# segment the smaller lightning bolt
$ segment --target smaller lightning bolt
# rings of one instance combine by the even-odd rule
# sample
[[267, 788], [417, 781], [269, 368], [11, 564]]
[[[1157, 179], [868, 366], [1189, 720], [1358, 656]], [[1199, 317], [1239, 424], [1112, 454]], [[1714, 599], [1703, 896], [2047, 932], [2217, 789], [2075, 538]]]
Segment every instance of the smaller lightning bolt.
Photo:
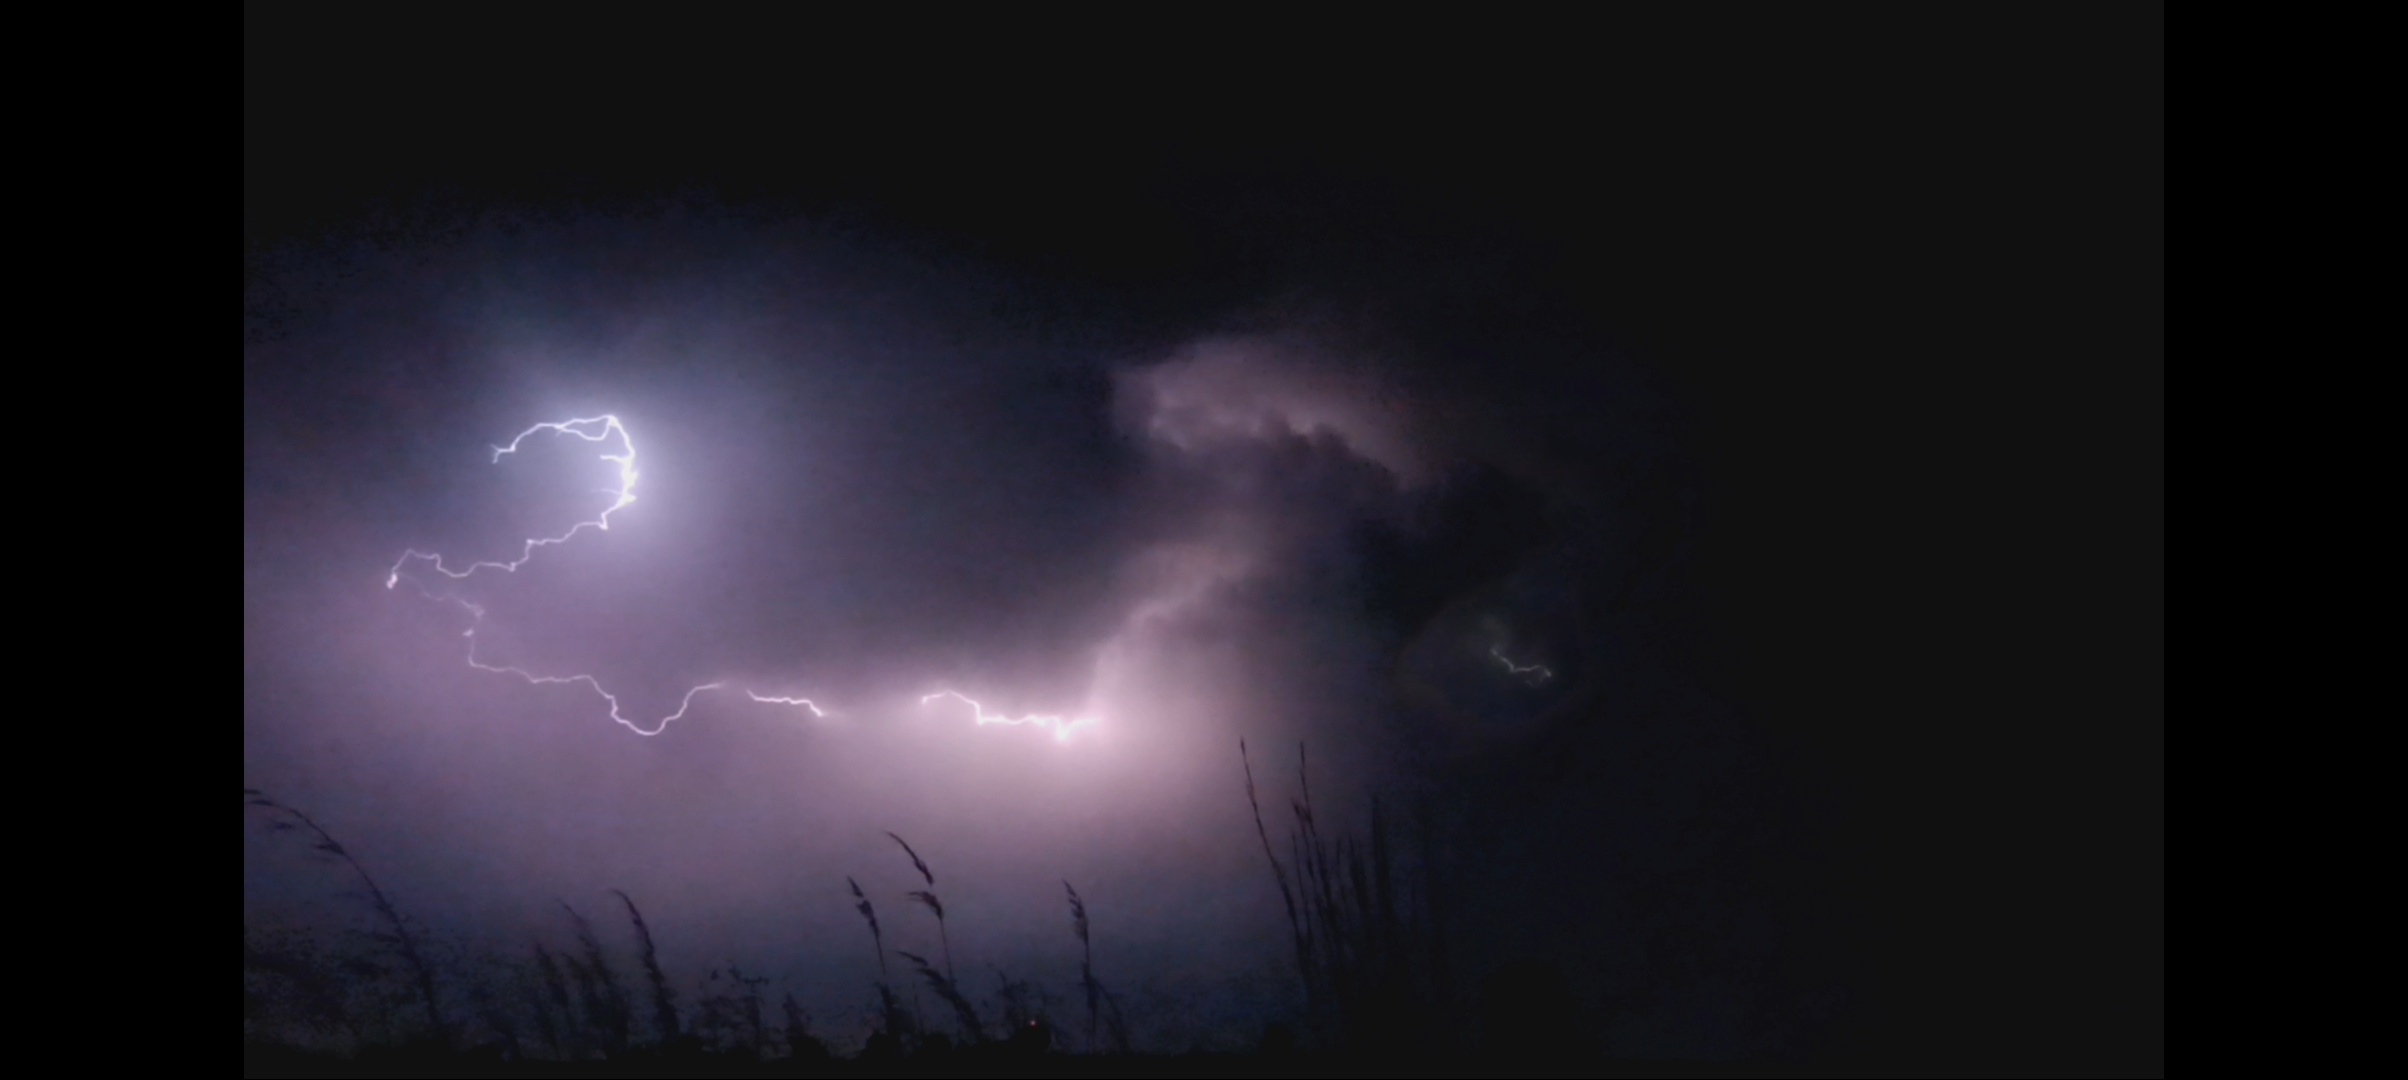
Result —
[[1056, 741], [1067, 741], [1072, 731], [1093, 723], [1092, 718], [1068, 719], [1055, 715], [1032, 715], [1015, 718], [988, 713], [980, 703], [957, 692], [946, 690], [923, 695], [921, 699], [922, 706], [941, 698], [950, 698], [972, 706], [976, 725], [1001, 724], [1011, 726], [1033, 725], [1052, 732]]
[[824, 718], [832, 714], [832, 710], [824, 710], [809, 699], [796, 697], [766, 696], [747, 689], [746, 695], [755, 702], [791, 706], [797, 706], [807, 709], [817, 718]]
[[1502, 654], [1500, 646], [1492, 646], [1490, 651], [1492, 656], [1503, 664], [1512, 675], [1525, 678], [1529, 685], [1535, 686], [1552, 678], [1554, 673], [1546, 666], [1538, 664], [1518, 665]]
[[494, 446], [493, 462], [498, 463], [504, 455], [515, 453], [529, 436], [548, 431], [566, 434], [593, 442], [606, 441], [615, 433], [624, 452], [620, 454], [602, 454], [601, 459], [618, 465], [619, 483], [616, 490], [600, 492], [613, 496], [614, 501], [592, 520], [579, 522], [558, 536], [529, 538], [524, 542], [521, 555], [512, 561], [478, 561], [456, 571], [444, 565], [441, 554], [408, 549], [389, 571], [387, 588], [394, 588], [400, 581], [402, 569], [414, 560], [431, 563], [438, 572], [455, 579], [467, 578], [480, 568], [491, 568], [511, 573], [531, 559], [539, 548], [564, 543], [588, 528], [607, 532], [610, 515], [635, 501], [634, 489], [638, 476], [635, 466], [636, 451], [627, 432], [614, 414], [537, 424], [520, 433], [506, 446]]
[[[586, 687], [605, 701], [612, 720], [636, 734], [649, 737], [661, 734], [669, 724], [684, 717], [690, 709], [696, 697], [706, 692], [727, 688], [724, 681], [716, 681], [695, 686], [685, 692], [677, 709], [647, 726], [622, 714], [619, 699], [604, 687], [596, 677], [587, 674], [553, 675], [540, 674], [512, 665], [498, 665], [485, 662], [476, 656], [476, 636], [485, 616], [484, 608], [455, 596], [437, 597], [428, 592], [427, 597], [457, 604], [472, 615], [472, 623], [462, 634], [469, 641], [467, 663], [477, 670], [515, 676], [532, 685], [578, 684]], [[805, 698], [764, 696], [747, 689], [746, 695], [756, 702], [804, 707], [820, 718], [833, 714]]]
[[675, 711], [661, 718], [649, 728], [621, 714], [619, 699], [591, 675], [580, 673], [562, 676], [540, 674], [512, 665], [494, 665], [480, 660], [476, 654], [476, 636], [485, 614], [483, 607], [455, 597], [448, 598], [470, 612], [474, 621], [462, 634], [469, 641], [467, 662], [472, 668], [492, 673], [513, 675], [533, 685], [583, 684], [606, 702], [612, 720], [639, 735], [650, 737], [661, 734], [669, 724], [685, 716], [696, 697], [705, 692], [720, 689], [726, 684], [717, 681], [695, 686], [686, 691]]

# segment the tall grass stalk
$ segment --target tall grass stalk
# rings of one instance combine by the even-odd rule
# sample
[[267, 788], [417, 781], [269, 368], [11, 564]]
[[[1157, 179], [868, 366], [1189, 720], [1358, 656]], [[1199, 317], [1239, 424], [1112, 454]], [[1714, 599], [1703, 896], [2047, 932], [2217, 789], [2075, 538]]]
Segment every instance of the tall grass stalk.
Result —
[[985, 1035], [974, 1008], [948, 974], [936, 970], [923, 956], [897, 949], [898, 954], [912, 962], [937, 995], [953, 1009], [966, 1041], [976, 1043], [984, 1041]]
[[855, 909], [863, 917], [873, 937], [873, 944], [879, 968], [880, 978], [877, 985], [881, 1006], [881, 1021], [887, 1032], [900, 1035], [906, 1025], [902, 1023], [903, 1015], [892, 992], [886, 951], [883, 945], [882, 931], [873, 906], [856, 880], [848, 876], [847, 883], [855, 899]]
[[1075, 934], [1082, 948], [1081, 983], [1089, 1017], [1088, 1044], [1091, 1048], [1097, 1044], [1100, 994], [1100, 986], [1093, 971], [1089, 917], [1082, 899], [1071, 884], [1064, 881]]
[[639, 958], [651, 992], [655, 1023], [660, 1043], [665, 1046], [675, 1040], [679, 1033], [679, 1015], [674, 1002], [674, 993], [658, 960], [655, 944], [640, 910], [625, 891], [613, 889], [612, 893], [621, 899], [626, 908], [639, 944]]
[[306, 813], [276, 801], [256, 789], [244, 788], [245, 804], [271, 812], [271, 828], [304, 830], [314, 838], [313, 849], [338, 857], [353, 870], [364, 886], [373, 907], [390, 929], [390, 941], [396, 945], [414, 975], [434, 1041], [448, 1042], [449, 1028], [438, 1002], [432, 970], [423, 958], [418, 945], [401, 915], [361, 862]]
[[1241, 740], [1241, 759], [1258, 835], [1279, 886], [1289, 922], [1310, 1023], [1325, 1047], [1401, 1046], [1428, 1038], [1430, 988], [1443, 984], [1443, 960], [1437, 955], [1435, 926], [1426, 910], [1414, 911], [1400, 895], [1399, 874], [1384, 806], [1373, 799], [1368, 840], [1324, 836], [1312, 797], [1306, 749], [1299, 747], [1299, 797], [1291, 799], [1290, 860], [1283, 864], [1268, 833], [1247, 749]]
[[562, 906], [573, 922], [583, 956], [568, 958], [569, 971], [578, 981], [582, 1004], [589, 1021], [600, 1025], [604, 1038], [604, 1051], [612, 1058], [622, 1057], [629, 1048], [631, 1033], [631, 1010], [625, 994], [601, 944], [589, 921], [563, 901]]
[[1261, 811], [1257, 789], [1246, 744], [1241, 737], [1240, 745], [1247, 797], [1264, 851], [1273, 871], [1281, 895], [1295, 953], [1298, 973], [1306, 994], [1308, 1014], [1317, 1012], [1317, 981], [1314, 970], [1314, 952], [1311, 925], [1299, 909], [1296, 889], [1292, 885], [1288, 871], [1276, 854]]
[[889, 832], [889, 836], [902, 847], [924, 879], [927, 889], [908, 893], [907, 898], [919, 903], [932, 912], [938, 924], [946, 977], [949, 982], [955, 978], [955, 972], [951, 956], [943, 906], [933, 891], [933, 875], [928, 865], [899, 835]]

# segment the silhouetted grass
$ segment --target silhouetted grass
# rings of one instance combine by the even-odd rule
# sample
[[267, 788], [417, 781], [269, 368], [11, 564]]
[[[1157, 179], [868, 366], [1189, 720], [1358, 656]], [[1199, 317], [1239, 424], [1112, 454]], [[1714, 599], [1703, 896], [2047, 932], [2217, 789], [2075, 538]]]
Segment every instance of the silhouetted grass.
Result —
[[560, 965], [546, 946], [539, 943], [532, 946], [540, 978], [540, 992], [534, 996], [533, 1009], [540, 1028], [555, 1057], [564, 1059], [583, 1056], [573, 1052], [569, 1041], [577, 1027], [575, 1009]]
[[937, 970], [922, 956], [898, 949], [898, 954], [912, 962], [940, 999], [953, 1009], [965, 1040], [975, 1044], [986, 1039], [980, 1021], [974, 1009], [949, 976]]
[[568, 958], [570, 974], [576, 983], [581, 1004], [588, 1022], [600, 1027], [604, 1054], [610, 1057], [624, 1056], [632, 1045], [632, 1011], [626, 995], [602, 945], [589, 921], [563, 901], [561, 905], [573, 922], [582, 955]]
[[847, 883], [855, 899], [855, 909], [863, 917], [873, 937], [874, 950], [878, 961], [880, 978], [876, 985], [880, 1003], [881, 1032], [892, 1038], [899, 1038], [909, 1026], [891, 989], [882, 931], [873, 905], [856, 881], [848, 875]]
[[625, 891], [613, 889], [613, 893], [624, 903], [640, 946], [639, 958], [652, 994], [654, 1018], [659, 1040], [664, 1043], [675, 1040], [679, 1033], [679, 1017], [674, 1001], [674, 994], [658, 961], [657, 951], [648, 927], [634, 901]]
[[1444, 938], [1429, 910], [1427, 887], [1418, 909], [1405, 902], [1382, 803], [1372, 801], [1368, 839], [1324, 837], [1313, 802], [1304, 747], [1299, 746], [1299, 797], [1291, 800], [1290, 860], [1283, 864], [1269, 836], [1247, 747], [1239, 742], [1247, 795], [1260, 840], [1282, 896], [1307, 1005], [1307, 1021], [1324, 1049], [1415, 1048], [1426, 1046], [1443, 1003], [1447, 965], [1440, 946]]
[[1081, 987], [1088, 1013], [1088, 1040], [1090, 1046], [1095, 1046], [1099, 1013], [1100, 987], [1094, 975], [1089, 920], [1084, 903], [1074, 888], [1066, 880], [1064, 884], [1068, 899], [1075, 934], [1081, 946]]
[[360, 861], [313, 819], [301, 811], [277, 802], [256, 789], [244, 788], [245, 805], [265, 809], [271, 813], [270, 828], [280, 830], [302, 829], [313, 837], [312, 845], [315, 850], [335, 856], [352, 868], [363, 884], [373, 907], [389, 929], [389, 943], [396, 945], [414, 974], [427, 1017], [430, 1040], [440, 1043], [448, 1039], [448, 1027], [438, 1001], [432, 970], [421, 954], [417, 942], [397, 909]]
[[955, 977], [945, 919], [945, 913], [942, 903], [933, 891], [933, 875], [929, 865], [899, 836], [889, 831], [888, 835], [902, 847], [924, 879], [927, 889], [908, 893], [907, 898], [919, 903], [932, 912], [937, 921], [946, 979], [950, 982]]
[[[559, 904], [575, 944], [563, 950], [538, 939], [516, 961], [496, 960], [503, 992], [475, 983], [476, 1021], [462, 1026], [441, 1012], [438, 974], [417, 935], [355, 857], [304, 814], [246, 788], [246, 805], [270, 811], [272, 830], [300, 830], [313, 838], [313, 849], [342, 860], [358, 875], [384, 928], [374, 940], [397, 948], [433, 1035], [393, 1041], [359, 1026], [332, 987], [380, 978], [376, 965], [263, 949], [246, 936], [246, 1021], [267, 1003], [248, 989], [253, 973], [280, 976], [292, 988], [290, 1008], [309, 1022], [347, 1035], [347, 1057], [328, 1058], [290, 1047], [247, 1043], [246, 1061], [282, 1060], [301, 1072], [386, 1068], [407, 1072], [517, 1063], [521, 1069], [542, 1065], [691, 1071], [705, 1061], [722, 1070], [784, 1054], [780, 1060], [837, 1064], [790, 993], [779, 1003], [783, 1028], [772, 1028], [765, 1005], [766, 980], [732, 965], [709, 972], [685, 1009], [642, 910], [625, 890], [609, 890], [626, 910], [635, 968], [641, 971], [648, 1002], [648, 1031], [638, 1031], [634, 1004], [617, 960], [592, 921], [565, 900]], [[873, 902], [856, 879], [845, 879], [879, 960], [877, 1020], [859, 1063], [885, 1059], [988, 1071], [994, 1062], [1058, 1059], [1045, 988], [998, 970], [994, 1009], [984, 1012], [954, 977], [945, 909], [928, 862], [901, 837], [890, 833], [926, 886], [904, 895], [937, 919], [942, 955], [936, 959], [897, 949], [953, 1018], [951, 1035], [933, 1034], [899, 1008], [890, 985], [883, 929]], [[1063, 882], [1079, 954], [1079, 995], [1087, 1012], [1087, 1054], [1123, 1057], [1129, 1052], [1128, 1028], [1118, 1000], [1097, 975], [1088, 904], [1071, 883]]]
[[[328, 958], [301, 947], [267, 948], [246, 928], [246, 1039], [260, 1010], [283, 1007], [296, 1015], [297, 1029], [339, 1034], [349, 1056], [333, 1058], [247, 1041], [246, 1071], [287, 1067], [298, 1076], [390, 1066], [406, 1074], [574, 1069], [632, 1075], [742, 1072], [769, 1063], [820, 1070], [908, 1068], [950, 1072], [1010, 1072], [1043, 1060], [1047, 1072], [1127, 1072], [1140, 1059], [1164, 1067], [1177, 1058], [1135, 1059], [1120, 1001], [1098, 975], [1090, 904], [1069, 881], [1062, 884], [1078, 952], [1077, 998], [1087, 1015], [1081, 1054], [1066, 1054], [1055, 1044], [1046, 989], [998, 970], [992, 1010], [982, 1010], [955, 978], [944, 909], [928, 861], [892, 832], [925, 887], [903, 894], [938, 920], [940, 958], [895, 949], [952, 1016], [949, 1034], [934, 1033], [896, 1002], [879, 913], [858, 880], [845, 878], [854, 906], [873, 938], [878, 1006], [865, 1043], [851, 1060], [833, 1055], [791, 993], [782, 995], [774, 1025], [767, 1004], [769, 981], [731, 964], [711, 971], [686, 999], [668, 974], [649, 923], [629, 893], [611, 889], [627, 912], [633, 959], [650, 1000], [643, 1032], [611, 949], [590, 921], [564, 901], [574, 945], [564, 950], [538, 940], [515, 960], [497, 961], [501, 994], [479, 979], [465, 979], [476, 1007], [468, 1024], [443, 1012], [439, 974], [417, 935], [355, 857], [304, 814], [246, 788], [246, 805], [270, 812], [270, 828], [305, 832], [315, 850], [343, 861], [357, 874], [384, 929], [374, 940], [395, 950], [429, 1035], [391, 1039], [361, 1021], [340, 987], [384, 978], [375, 963]], [[1259, 840], [1279, 889], [1305, 1003], [1303, 1045], [1272, 1028], [1262, 1052], [1282, 1056], [1281, 1072], [1327, 1071], [1326, 1055], [1427, 1055], [1448, 1048], [1430, 1039], [1445, 998], [1445, 960], [1426, 885], [1417, 901], [1405, 884], [1384, 807], [1374, 800], [1366, 837], [1330, 836], [1317, 813], [1301, 746], [1284, 858], [1269, 830], [1247, 748], [1241, 741], [1241, 763]], [[1191, 1060], [1202, 1073], [1239, 1068], [1231, 1058]], [[273, 979], [278, 993], [253, 992], [254, 981]]]
[[755, 1062], [764, 1058], [770, 1039], [765, 1017], [763, 990], [770, 981], [764, 977], [747, 975], [732, 962], [725, 970], [713, 969], [704, 980], [693, 1029], [708, 1049], [722, 1055]]

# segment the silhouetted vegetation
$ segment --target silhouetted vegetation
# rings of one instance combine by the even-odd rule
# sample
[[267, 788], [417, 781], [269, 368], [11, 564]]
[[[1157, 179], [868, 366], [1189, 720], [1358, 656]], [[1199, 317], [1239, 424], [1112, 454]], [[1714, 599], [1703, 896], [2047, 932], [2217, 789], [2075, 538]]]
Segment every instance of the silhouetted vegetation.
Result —
[[1289, 803], [1294, 821], [1288, 837], [1289, 859], [1281, 861], [1264, 818], [1249, 756], [1242, 740], [1240, 746], [1249, 802], [1261, 842], [1281, 892], [1315, 1043], [1330, 1050], [1422, 1053], [1443, 1048], [1429, 1044], [1447, 988], [1441, 936], [1425, 886], [1416, 902], [1406, 899], [1382, 806], [1373, 801], [1368, 839], [1324, 837], [1315, 814], [1304, 749], [1299, 746], [1298, 775], [1300, 795]]
[[312, 849], [338, 858], [357, 874], [375, 911], [382, 919], [391, 937], [379, 939], [395, 945], [414, 976], [427, 1017], [429, 1039], [440, 1043], [449, 1033], [437, 997], [432, 969], [422, 956], [416, 940], [400, 913], [361, 863], [312, 818], [302, 811], [277, 802], [255, 789], [244, 788], [245, 805], [270, 812], [269, 828], [280, 831], [301, 830], [310, 835]]
[[[561, 903], [574, 944], [562, 949], [539, 939], [514, 958], [467, 950], [439, 971], [423, 932], [413, 928], [357, 857], [305, 814], [246, 787], [245, 806], [265, 812], [269, 830], [303, 834], [312, 851], [344, 863], [360, 880], [378, 928], [351, 949], [287, 928], [245, 926], [245, 1070], [248, 1075], [402, 1074], [571, 1071], [581, 1074], [684, 1075], [811, 1071], [974, 1073], [1174, 1071], [1216, 1072], [1257, 1067], [1214, 1056], [1134, 1057], [1122, 1002], [1098, 975], [1089, 906], [1072, 883], [1063, 882], [1072, 936], [1078, 946], [1080, 1035], [1061, 1038], [1046, 988], [995, 969], [996, 992], [982, 1005], [958, 982], [932, 868], [902, 837], [891, 834], [926, 887], [904, 894], [938, 921], [939, 958], [893, 949], [950, 1017], [936, 1028], [897, 998], [883, 928], [870, 897], [851, 876], [845, 882], [871, 937], [878, 965], [869, 1025], [847, 1055], [831, 1047], [790, 992], [769, 1008], [771, 980], [731, 964], [711, 969], [683, 1005], [636, 899], [617, 889], [644, 1001], [641, 1016], [601, 931], [572, 905]], [[1246, 793], [1286, 916], [1305, 1008], [1297, 1026], [1272, 1022], [1256, 1054], [1281, 1073], [1352, 1069], [1369, 1057], [1422, 1064], [1473, 1048], [1435, 1033], [1457, 1030], [1441, 930], [1427, 876], [1414, 888], [1396, 853], [1386, 812], [1375, 800], [1366, 837], [1325, 835], [1316, 813], [1302, 747], [1283, 856], [1264, 815], [1250, 757], [1240, 743]], [[1506, 967], [1486, 987], [1482, 1057], [1490, 1067], [1564, 1047], [1554, 1036], [1572, 1020], [1561, 972]], [[446, 1000], [469, 1005], [457, 1018], [445, 1012]]]

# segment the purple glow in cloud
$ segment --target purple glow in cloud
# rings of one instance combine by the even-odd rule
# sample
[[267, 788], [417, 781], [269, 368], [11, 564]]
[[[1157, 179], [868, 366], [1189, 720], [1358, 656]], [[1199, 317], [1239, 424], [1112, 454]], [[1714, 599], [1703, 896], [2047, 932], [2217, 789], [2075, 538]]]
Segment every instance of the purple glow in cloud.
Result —
[[1310, 436], [1319, 431], [1334, 434], [1353, 454], [1383, 467], [1409, 486], [1427, 478], [1432, 463], [1415, 447], [1407, 429], [1408, 409], [1392, 389], [1364, 372], [1348, 370], [1294, 345], [1266, 338], [1222, 338], [1195, 344], [1173, 359], [1130, 376], [1126, 385], [1139, 409], [1144, 433], [1165, 445], [1192, 452], [1279, 436]]

